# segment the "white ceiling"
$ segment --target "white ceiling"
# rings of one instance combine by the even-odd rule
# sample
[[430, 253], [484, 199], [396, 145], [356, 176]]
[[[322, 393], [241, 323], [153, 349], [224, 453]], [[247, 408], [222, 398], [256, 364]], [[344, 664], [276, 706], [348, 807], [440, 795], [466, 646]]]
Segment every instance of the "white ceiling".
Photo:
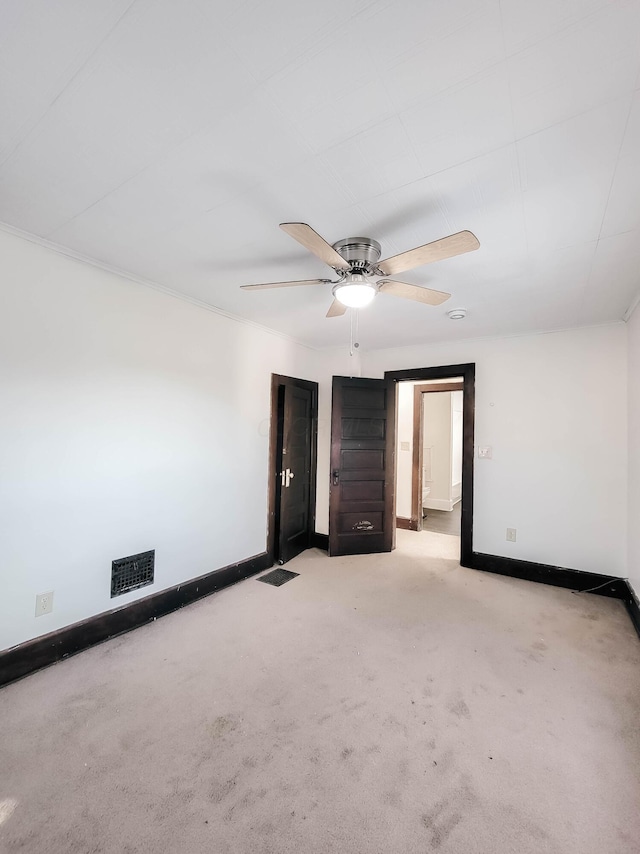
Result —
[[[382, 242], [383, 258], [462, 229], [471, 229], [482, 243], [479, 251], [411, 271], [400, 278], [453, 293], [451, 300], [437, 309], [382, 295], [360, 315], [360, 341], [367, 348], [417, 342], [568, 327], [621, 319], [640, 288], [640, 0], [326, 0], [315, 4], [289, 0], [100, 0], [6, 0], [0, 10], [0, 221], [317, 346], [341, 345], [348, 340], [349, 318], [324, 319], [331, 299], [330, 286], [249, 293], [238, 290], [242, 283], [331, 276], [331, 271], [278, 228], [280, 221], [307, 221], [330, 242], [363, 233]], [[445, 310], [462, 305], [469, 311], [465, 321], [449, 322]]]

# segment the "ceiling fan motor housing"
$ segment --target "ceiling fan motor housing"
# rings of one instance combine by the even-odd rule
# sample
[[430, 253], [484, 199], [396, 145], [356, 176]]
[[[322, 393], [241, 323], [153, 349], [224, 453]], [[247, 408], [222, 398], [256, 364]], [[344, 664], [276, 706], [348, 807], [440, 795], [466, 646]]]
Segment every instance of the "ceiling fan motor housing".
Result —
[[350, 266], [351, 271], [357, 270], [371, 273], [374, 271], [381, 254], [381, 245], [376, 241], [367, 237], [352, 237], [343, 239], [333, 244], [333, 247], [338, 253]]

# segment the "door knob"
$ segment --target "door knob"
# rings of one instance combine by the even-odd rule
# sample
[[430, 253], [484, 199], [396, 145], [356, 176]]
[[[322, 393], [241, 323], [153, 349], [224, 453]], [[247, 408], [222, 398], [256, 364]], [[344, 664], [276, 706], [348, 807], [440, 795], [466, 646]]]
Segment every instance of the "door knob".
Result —
[[281, 485], [285, 488], [289, 488], [291, 479], [294, 478], [294, 473], [288, 468], [280, 472], [281, 480]]
[[335, 469], [333, 472], [333, 485], [338, 485], [339, 483], [339, 473], [340, 475], [339, 469]]

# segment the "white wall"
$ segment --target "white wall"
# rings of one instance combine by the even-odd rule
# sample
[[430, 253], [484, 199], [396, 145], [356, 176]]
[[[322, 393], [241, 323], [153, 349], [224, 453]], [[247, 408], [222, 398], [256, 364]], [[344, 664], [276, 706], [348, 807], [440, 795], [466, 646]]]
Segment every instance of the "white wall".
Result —
[[[475, 460], [474, 547], [477, 551], [615, 575], [627, 575], [627, 376], [626, 331], [623, 323], [608, 326], [521, 337], [473, 340], [362, 353], [362, 376], [380, 377], [388, 370], [476, 362], [476, 445], [492, 445], [493, 460]], [[505, 542], [506, 527], [517, 528], [517, 543]]]
[[629, 436], [629, 529], [628, 552], [628, 576], [636, 594], [640, 597], [640, 307], [636, 309], [627, 325], [628, 337], [628, 374], [629, 420], [628, 426]]
[[[396, 516], [407, 519], [411, 518], [412, 504], [413, 436], [413, 408], [414, 386], [410, 383], [399, 383], [397, 397], [397, 420], [396, 453], [397, 466], [396, 473]], [[403, 451], [403, 442], [406, 447]]]
[[[423, 394], [423, 449], [431, 448], [431, 478], [425, 480], [424, 485], [430, 487], [430, 493], [425, 503], [426, 508], [447, 510], [451, 509], [451, 429], [452, 417], [450, 392]], [[427, 458], [423, 450], [423, 459]]]
[[461, 498], [462, 463], [463, 441], [463, 391], [453, 391], [452, 396], [452, 469], [451, 475], [452, 485], [452, 498], [457, 503]]
[[[320, 418], [317, 530], [327, 529], [330, 373], [349, 373], [348, 359], [340, 354], [315, 352], [283, 338], [137, 284], [6, 233], [0, 235], [0, 650], [265, 550], [270, 373], [280, 373], [320, 381]], [[109, 586], [112, 559], [156, 548], [156, 584], [111, 600]], [[34, 618], [35, 594], [55, 590], [53, 614]]]

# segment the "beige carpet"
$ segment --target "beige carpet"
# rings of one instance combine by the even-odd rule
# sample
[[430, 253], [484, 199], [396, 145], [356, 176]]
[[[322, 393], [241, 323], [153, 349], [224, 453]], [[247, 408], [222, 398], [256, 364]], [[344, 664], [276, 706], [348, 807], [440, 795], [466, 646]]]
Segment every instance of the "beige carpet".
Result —
[[404, 854], [435, 851], [441, 854], [629, 854], [640, 851], [640, 643], [620, 602], [462, 569], [456, 562], [456, 538], [398, 531], [399, 547], [393, 555], [331, 559], [314, 549], [287, 565], [301, 576], [277, 589], [250, 579], [183, 610], [0, 690], [0, 851], [42, 854], [108, 853], [317, 854]]

